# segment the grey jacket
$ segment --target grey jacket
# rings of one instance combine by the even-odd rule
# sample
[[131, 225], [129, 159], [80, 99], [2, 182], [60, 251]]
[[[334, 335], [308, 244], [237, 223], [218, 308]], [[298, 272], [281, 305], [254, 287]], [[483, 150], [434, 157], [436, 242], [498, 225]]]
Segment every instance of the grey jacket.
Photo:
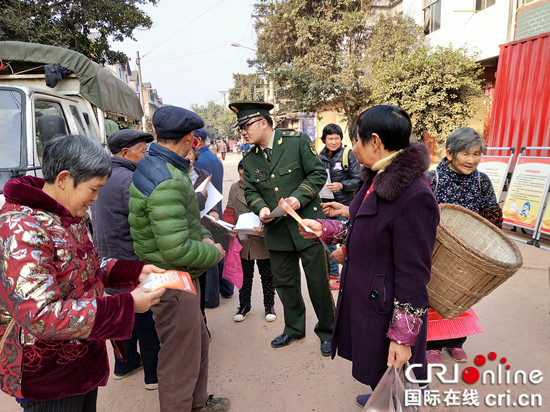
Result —
[[137, 163], [117, 157], [112, 157], [113, 170], [111, 175], [104, 186], [98, 191], [98, 199], [91, 205], [92, 217], [93, 239], [100, 256], [104, 257], [133, 260], [139, 260], [134, 251], [132, 238], [128, 221], [129, 209], [129, 189]]

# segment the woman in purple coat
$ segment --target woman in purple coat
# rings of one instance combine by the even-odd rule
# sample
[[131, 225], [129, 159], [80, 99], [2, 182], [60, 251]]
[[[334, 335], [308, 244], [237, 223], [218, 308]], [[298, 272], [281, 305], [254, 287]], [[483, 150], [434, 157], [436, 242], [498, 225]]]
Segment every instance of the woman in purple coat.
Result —
[[[429, 165], [428, 149], [423, 144], [410, 143], [411, 125], [408, 113], [395, 106], [383, 105], [373, 107], [361, 113], [358, 119], [353, 151], [359, 163], [365, 166], [366, 175], [363, 186], [348, 208], [330, 202], [324, 209], [328, 216], [349, 215], [350, 219], [345, 237], [345, 253], [332, 342], [332, 358], [337, 354], [352, 362], [352, 374], [357, 380], [374, 388], [390, 365], [399, 367], [408, 361], [424, 365], [414, 371], [420, 380], [426, 372], [426, 335], [428, 300], [427, 284], [430, 278], [431, 260], [439, 217], [438, 207], [424, 174]], [[345, 231], [342, 222], [335, 220], [304, 220], [305, 224], [314, 230], [324, 241], [333, 242], [341, 239]], [[356, 401], [363, 406], [371, 395], [359, 395]]]

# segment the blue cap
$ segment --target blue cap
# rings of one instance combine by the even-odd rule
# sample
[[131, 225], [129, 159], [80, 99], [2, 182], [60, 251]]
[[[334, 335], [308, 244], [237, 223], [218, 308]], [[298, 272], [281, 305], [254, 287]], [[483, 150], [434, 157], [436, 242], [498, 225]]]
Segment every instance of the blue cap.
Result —
[[207, 139], [207, 131], [203, 128], [201, 128], [194, 131], [194, 135], [202, 139], [203, 141]]
[[189, 110], [175, 106], [164, 106], [155, 111], [152, 121], [158, 138], [165, 139], [175, 139], [180, 138], [192, 131], [203, 127], [204, 123], [200, 116]]

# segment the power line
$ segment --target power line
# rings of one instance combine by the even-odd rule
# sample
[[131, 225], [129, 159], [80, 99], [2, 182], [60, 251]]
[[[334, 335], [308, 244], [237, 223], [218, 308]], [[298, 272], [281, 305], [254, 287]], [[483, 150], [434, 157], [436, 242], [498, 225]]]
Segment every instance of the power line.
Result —
[[194, 71], [201, 70], [214, 67], [218, 67], [223, 65], [226, 64], [231, 63], [231, 61], [225, 61], [221, 62], [217, 62], [213, 64], [197, 67], [188, 65], [181, 69], [176, 71], [165, 73], [155, 73], [149, 76], [150, 77], [154, 78], [158, 76], [164, 76], [176, 74], [181, 74], [181, 73]]
[[176, 59], [189, 56], [203, 53], [224, 47], [227, 47], [227, 42], [218, 43], [209, 47], [205, 47], [191, 50], [183, 53], [178, 54], [174, 54], [162, 56], [154, 59], [148, 59], [149, 63]]
[[142, 59], [144, 58], [153, 51], [157, 49], [158, 47], [162, 45], [188, 27], [197, 20], [204, 15], [219, 5], [223, 0], [219, 0], [219, 2], [214, 5], [201, 14], [199, 15], [184, 26], [179, 30], [172, 35], [167, 38], [141, 57]]

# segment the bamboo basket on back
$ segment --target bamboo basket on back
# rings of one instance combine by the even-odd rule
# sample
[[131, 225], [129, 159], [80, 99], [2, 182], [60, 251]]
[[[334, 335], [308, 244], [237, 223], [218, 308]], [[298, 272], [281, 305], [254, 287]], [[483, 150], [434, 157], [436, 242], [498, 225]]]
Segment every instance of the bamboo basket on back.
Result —
[[521, 253], [515, 244], [498, 228], [477, 214], [461, 206], [449, 204], [440, 204], [440, 223], [437, 229], [436, 243], [432, 259], [432, 267], [431, 278], [428, 287], [430, 306], [445, 318], [451, 319], [466, 311], [513, 275], [523, 264]]

